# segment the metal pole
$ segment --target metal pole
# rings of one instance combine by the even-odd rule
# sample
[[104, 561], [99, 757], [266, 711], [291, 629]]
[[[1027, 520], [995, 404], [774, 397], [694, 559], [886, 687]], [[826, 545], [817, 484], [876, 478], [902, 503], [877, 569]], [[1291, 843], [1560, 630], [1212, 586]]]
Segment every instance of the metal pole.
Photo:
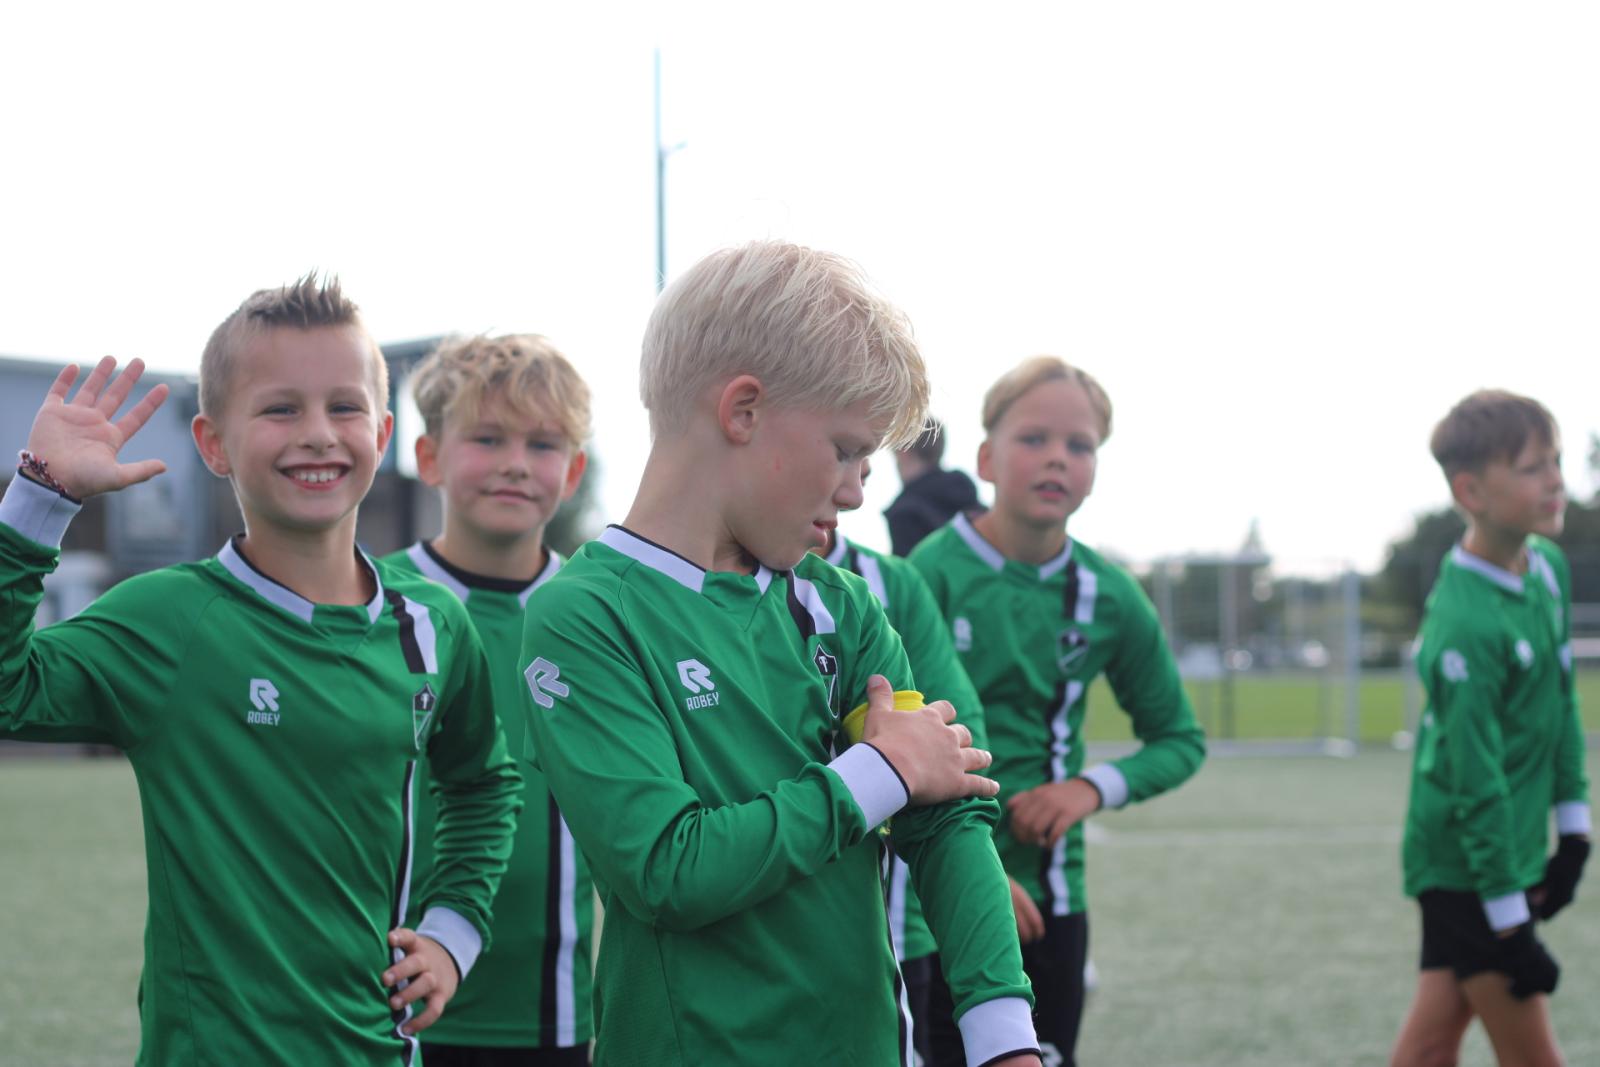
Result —
[[666, 165], [667, 151], [662, 142], [661, 109], [661, 52], [657, 47], [654, 51], [654, 133], [656, 184], [656, 269], [655, 274], [656, 290], [658, 294], [663, 290], [666, 276], [665, 195]]
[[1346, 570], [1343, 577], [1344, 636], [1345, 652], [1345, 729], [1347, 742], [1352, 747], [1359, 744], [1360, 734], [1361, 631], [1360, 610], [1360, 576], [1354, 568]]

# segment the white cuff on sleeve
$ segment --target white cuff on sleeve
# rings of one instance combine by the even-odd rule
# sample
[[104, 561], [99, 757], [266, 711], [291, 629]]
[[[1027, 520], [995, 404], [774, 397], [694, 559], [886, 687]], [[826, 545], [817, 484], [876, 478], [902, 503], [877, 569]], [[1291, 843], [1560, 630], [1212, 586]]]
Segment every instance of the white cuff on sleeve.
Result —
[[1591, 834], [1591, 813], [1587, 801], [1565, 801], [1555, 805], [1555, 815], [1558, 834]]
[[59, 548], [70, 520], [81, 510], [81, 504], [75, 503], [61, 494], [17, 473], [13, 476], [0, 502], [0, 521], [24, 537], [48, 548]]
[[1129, 789], [1126, 779], [1115, 765], [1108, 763], [1101, 763], [1081, 772], [1081, 776], [1091, 782], [1098, 790], [1102, 799], [1102, 808], [1107, 810], [1121, 807], [1127, 803], [1129, 795]]
[[908, 791], [899, 774], [879, 751], [869, 744], [857, 743], [829, 763], [828, 767], [841, 778], [862, 811], [868, 827], [876, 827], [907, 805], [909, 798]]
[[431, 938], [444, 947], [454, 960], [460, 973], [460, 978], [465, 979], [482, 950], [483, 945], [482, 938], [478, 931], [469, 921], [453, 910], [442, 906], [435, 906], [428, 909], [416, 929], [417, 933]]
[[1485, 914], [1492, 929], [1498, 932], [1527, 923], [1531, 917], [1525, 894], [1521, 891], [1482, 901]]
[[1032, 1015], [1027, 1000], [1021, 997], [1003, 997], [981, 1003], [968, 1010], [958, 1021], [963, 1041], [967, 1063], [973, 1067], [988, 1064], [1003, 1057], [1028, 1053], [1039, 1054], [1039, 1046], [1032, 1021]]

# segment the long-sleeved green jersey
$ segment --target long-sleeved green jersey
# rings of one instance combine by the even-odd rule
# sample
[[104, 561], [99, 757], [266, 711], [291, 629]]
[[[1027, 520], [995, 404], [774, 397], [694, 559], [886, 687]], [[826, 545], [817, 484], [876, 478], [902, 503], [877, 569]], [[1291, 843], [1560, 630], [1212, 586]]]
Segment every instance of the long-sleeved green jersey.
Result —
[[[592, 1037], [591, 990], [592, 883], [587, 867], [541, 774], [526, 763], [522, 768], [524, 803], [509, 864], [494, 902], [493, 947], [478, 959], [470, 982], [463, 983], [441, 1019], [426, 1033], [427, 1040], [450, 1045], [497, 1047], [566, 1047], [585, 1043]], [[448, 587], [464, 604], [491, 663], [494, 701], [510, 753], [524, 752], [528, 692], [517, 667], [523, 633], [525, 605], [534, 590], [561, 567], [561, 557], [552, 551], [545, 569], [530, 582], [506, 581], [469, 573], [451, 565], [421, 541], [382, 560], [397, 570], [418, 574]], [[416, 869], [419, 877], [432, 867], [431, 831], [436, 813], [426, 761], [418, 772]]]
[[386, 939], [410, 907], [414, 775], [425, 749], [441, 791], [434, 875], [421, 890], [422, 930], [443, 944], [466, 974], [488, 937], [491, 901], [509, 849], [522, 784], [489, 705], [488, 663], [462, 607], [445, 589], [368, 563], [378, 591], [362, 606], [318, 606], [254, 569], [232, 541], [214, 558], [130, 578], [70, 619], [33, 633], [32, 619], [75, 504], [19, 476], [0, 502], [0, 583], [6, 610], [0, 633], [0, 732], [33, 741], [91, 740], [121, 747], [136, 773], [143, 815], [149, 896], [140, 1002], [143, 1065], [415, 1063], [417, 1041], [398, 1032], [409, 1013], [391, 1013], [380, 975], [396, 958]]
[[879, 826], [892, 815], [897, 848], [907, 857], [932, 927], [948, 948], [946, 972], [971, 1063], [1037, 1047], [1004, 876], [990, 840], [994, 803], [983, 799], [911, 809], [897, 772], [869, 745], [845, 746], [840, 716], [865, 699], [867, 679], [876, 672], [901, 689], [912, 681], [901, 644], [862, 580], [809, 556], [790, 572], [712, 573], [618, 526], [585, 547], [531, 598], [522, 661], [530, 692], [533, 753], [591, 865], [606, 908], [596, 979], [597, 1064], [886, 1064], [910, 1057], [881, 886]]
[[[1152, 605], [1132, 577], [1083, 545], [1069, 540], [1059, 556], [1038, 566], [1007, 559], [961, 515], [919, 544], [909, 558], [926, 580], [951, 629], [953, 644], [979, 694], [1001, 802], [1036, 786], [1081, 775], [1096, 785], [1106, 809], [1145, 799], [1180, 785], [1197, 770], [1204, 757], [1204, 742]], [[996, 844], [1007, 871], [1050, 916], [1085, 912], [1083, 825], [1075, 825], [1048, 850], [1017, 841], [1004, 817], [996, 828]], [[1085, 770], [1081, 729], [1089, 686], [1103, 672], [1142, 745], [1130, 756]]]
[[1571, 665], [1569, 569], [1563, 553], [1547, 540], [1532, 536], [1527, 543], [1527, 571], [1517, 576], [1457, 547], [1445, 558], [1426, 606], [1416, 664], [1428, 698], [1416, 741], [1409, 806], [1402, 850], [1405, 892], [1411, 896], [1433, 887], [1478, 893], [1491, 925], [1501, 930], [1529, 919], [1524, 892], [1543, 878], [1551, 808], [1562, 832], [1589, 832], [1583, 738]]
[[[864, 548], [836, 535], [833, 549], [825, 557], [828, 563], [859, 575], [883, 607], [888, 622], [901, 639], [915, 683], [927, 700], [947, 700], [957, 709], [958, 719], [972, 731], [974, 747], [987, 748], [981, 703], [956, 654], [939, 608], [920, 575], [907, 561]], [[896, 855], [890, 868], [886, 897], [892, 935], [899, 960], [916, 959], [936, 952], [936, 946], [922, 914], [920, 902], [910, 883], [908, 864]]]

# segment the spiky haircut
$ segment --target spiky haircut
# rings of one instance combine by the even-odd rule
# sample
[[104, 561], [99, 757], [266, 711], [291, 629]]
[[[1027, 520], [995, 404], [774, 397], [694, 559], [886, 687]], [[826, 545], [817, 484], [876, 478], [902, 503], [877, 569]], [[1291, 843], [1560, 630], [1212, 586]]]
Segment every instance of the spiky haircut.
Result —
[[[199, 389], [200, 411], [213, 418], [220, 417], [226, 405], [239, 357], [250, 337], [267, 330], [279, 328], [306, 330], [321, 327], [353, 326], [365, 332], [358, 306], [343, 294], [339, 279], [333, 275], [320, 276], [313, 270], [288, 285], [256, 291], [215, 328], [201, 356]], [[373, 360], [372, 383], [378, 411], [386, 410], [388, 403], [388, 367], [377, 344], [367, 337]]]
[[1110, 438], [1112, 426], [1112, 406], [1108, 394], [1093, 376], [1055, 356], [1039, 355], [1028, 358], [998, 379], [985, 394], [982, 410], [982, 424], [986, 433], [991, 433], [1009, 408], [1023, 395], [1039, 385], [1058, 380], [1072, 382], [1083, 390], [1101, 423], [1101, 443]]
[[515, 334], [496, 337], [478, 336], [446, 339], [419, 365], [412, 378], [412, 393], [429, 435], [437, 436], [448, 424], [469, 425], [479, 418], [486, 403], [497, 398], [517, 414], [531, 421], [545, 419], [554, 423], [571, 449], [580, 448], [590, 435], [590, 390], [575, 368], [547, 338], [536, 334]]
[[1429, 448], [1448, 479], [1463, 471], [1479, 473], [1492, 461], [1514, 462], [1531, 438], [1545, 445], [1554, 444], [1558, 433], [1555, 421], [1547, 409], [1534, 399], [1502, 390], [1479, 390], [1462, 399], [1434, 428]]
[[655, 305], [642, 344], [640, 391], [655, 437], [680, 433], [689, 422], [696, 398], [712, 382], [746, 373], [759, 379], [776, 405], [839, 409], [867, 400], [872, 418], [886, 423], [883, 445], [894, 449], [914, 441], [921, 431], [930, 394], [925, 367], [906, 316], [873, 289], [858, 266], [843, 257], [784, 242], [758, 241], [709, 254], [667, 287]]

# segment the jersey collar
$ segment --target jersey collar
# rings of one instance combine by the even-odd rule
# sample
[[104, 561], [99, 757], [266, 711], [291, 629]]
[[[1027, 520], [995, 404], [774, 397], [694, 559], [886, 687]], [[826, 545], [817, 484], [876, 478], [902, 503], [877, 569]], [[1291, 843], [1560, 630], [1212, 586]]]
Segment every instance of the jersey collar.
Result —
[[834, 546], [824, 559], [828, 563], [836, 567], [843, 567], [846, 555], [849, 548], [848, 540], [835, 529], [834, 534]]
[[528, 599], [536, 588], [558, 571], [563, 562], [562, 557], [552, 549], [547, 549], [548, 560], [544, 568], [530, 581], [524, 584], [476, 574], [448, 563], [427, 542], [419, 541], [406, 550], [407, 556], [423, 576], [448, 588], [464, 603], [473, 589], [478, 589], [515, 594], [521, 606], [525, 607]]
[[[696, 593], [703, 593], [707, 571], [671, 550], [646, 539], [618, 525], [607, 525], [598, 540], [610, 548], [664, 575]], [[761, 594], [765, 594], [772, 580], [773, 572], [764, 565], [758, 563], [757, 571], [752, 576]]]
[[[234, 577], [276, 606], [310, 624], [314, 618], [315, 604], [257, 569], [237, 548], [238, 535], [225, 544], [215, 558]], [[384, 601], [384, 588], [376, 568], [369, 557], [357, 545], [355, 552], [358, 560], [371, 576], [374, 584], [374, 596], [365, 606], [370, 622], [375, 622], [381, 613]]]
[[[1458, 544], [1451, 549], [1450, 560], [1457, 566], [1477, 574], [1512, 594], [1522, 595], [1524, 591], [1524, 584], [1521, 577], [1466, 551], [1462, 545]], [[1529, 551], [1531, 569], [1534, 554]]]
[[[975, 554], [997, 572], [1003, 570], [1008, 560], [999, 550], [979, 533], [965, 513], [957, 513], [951, 524], [956, 532]], [[1074, 542], [1068, 537], [1061, 553], [1037, 567], [1038, 578], [1048, 580], [1063, 569], [1070, 560]], [[1034, 569], [1025, 564], [1016, 564], [1025, 570]]]

